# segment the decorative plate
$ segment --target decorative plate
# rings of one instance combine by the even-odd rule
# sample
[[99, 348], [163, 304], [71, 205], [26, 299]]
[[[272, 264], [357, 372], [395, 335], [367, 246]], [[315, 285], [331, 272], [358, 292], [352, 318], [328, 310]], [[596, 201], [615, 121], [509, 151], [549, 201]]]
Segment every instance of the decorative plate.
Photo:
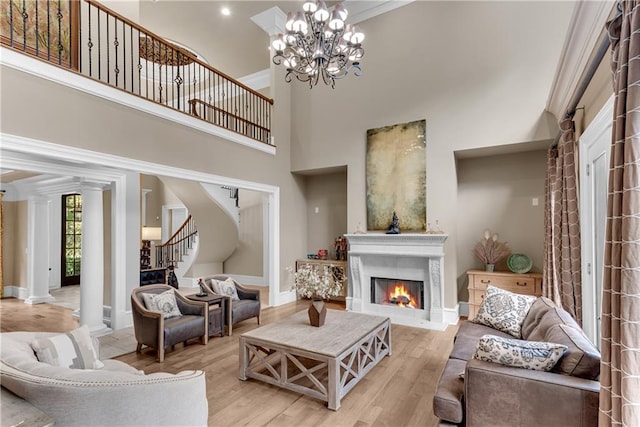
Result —
[[531, 258], [524, 254], [517, 253], [519, 254], [513, 254], [508, 257], [507, 261], [507, 265], [510, 270], [515, 273], [519, 274], [523, 274], [528, 272], [532, 267], [532, 262]]

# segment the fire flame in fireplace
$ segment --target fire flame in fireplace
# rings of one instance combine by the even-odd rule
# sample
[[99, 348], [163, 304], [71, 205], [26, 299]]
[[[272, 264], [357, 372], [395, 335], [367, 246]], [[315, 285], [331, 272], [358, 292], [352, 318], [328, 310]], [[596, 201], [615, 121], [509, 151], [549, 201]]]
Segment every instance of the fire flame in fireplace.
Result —
[[405, 287], [403, 283], [398, 283], [394, 285], [394, 290], [390, 293], [389, 298], [389, 302], [401, 307], [405, 307], [416, 308], [417, 304], [416, 302]]

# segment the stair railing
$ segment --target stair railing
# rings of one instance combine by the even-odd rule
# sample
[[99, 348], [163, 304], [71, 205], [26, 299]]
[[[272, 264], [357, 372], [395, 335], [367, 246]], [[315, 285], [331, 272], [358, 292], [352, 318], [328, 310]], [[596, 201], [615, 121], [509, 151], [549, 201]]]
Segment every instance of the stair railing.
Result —
[[156, 268], [167, 268], [170, 266], [176, 267], [178, 262], [184, 261], [183, 258], [193, 246], [197, 233], [197, 229], [194, 220], [190, 214], [188, 217], [175, 233], [164, 243], [156, 246]]
[[204, 62], [197, 54], [177, 43], [168, 41], [93, 0], [8, 0], [0, 2], [0, 14], [7, 24], [1, 26], [0, 41], [3, 45], [148, 100], [209, 122], [215, 125], [267, 144], [271, 144], [271, 110], [274, 101]]

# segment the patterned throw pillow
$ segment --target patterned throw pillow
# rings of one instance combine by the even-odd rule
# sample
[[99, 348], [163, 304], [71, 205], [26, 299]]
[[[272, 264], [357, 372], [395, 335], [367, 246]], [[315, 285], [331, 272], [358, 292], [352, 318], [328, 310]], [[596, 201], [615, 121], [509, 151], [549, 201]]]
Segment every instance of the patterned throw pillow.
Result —
[[181, 316], [182, 315], [177, 305], [175, 294], [173, 288], [159, 294], [142, 293], [142, 295], [146, 308], [151, 311], [158, 311], [163, 313], [164, 319]]
[[223, 295], [230, 296], [232, 301], [238, 301], [239, 298], [235, 284], [231, 278], [226, 279], [228, 280], [222, 281], [218, 281], [219, 294]]
[[567, 346], [560, 344], [512, 339], [504, 338], [492, 335], [485, 335], [480, 338], [475, 352], [473, 358], [494, 363], [533, 370], [549, 371], [554, 367], [567, 350]]
[[514, 293], [489, 285], [486, 290], [484, 298], [473, 321], [475, 323], [481, 324], [511, 335], [517, 338], [521, 338], [521, 326], [531, 306], [536, 298], [532, 296], [522, 295]]
[[75, 369], [101, 369], [105, 365], [98, 359], [88, 327], [85, 325], [68, 333], [57, 335], [51, 337], [36, 339], [30, 344], [40, 362], [46, 363], [50, 365]]

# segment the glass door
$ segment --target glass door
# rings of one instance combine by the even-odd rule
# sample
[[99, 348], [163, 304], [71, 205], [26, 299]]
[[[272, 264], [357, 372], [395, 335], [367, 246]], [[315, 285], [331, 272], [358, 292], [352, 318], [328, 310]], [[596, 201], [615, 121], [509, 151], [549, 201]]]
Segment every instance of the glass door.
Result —
[[80, 194], [68, 194], [62, 196], [62, 269], [61, 286], [80, 284], [81, 261], [82, 215], [82, 199]]

